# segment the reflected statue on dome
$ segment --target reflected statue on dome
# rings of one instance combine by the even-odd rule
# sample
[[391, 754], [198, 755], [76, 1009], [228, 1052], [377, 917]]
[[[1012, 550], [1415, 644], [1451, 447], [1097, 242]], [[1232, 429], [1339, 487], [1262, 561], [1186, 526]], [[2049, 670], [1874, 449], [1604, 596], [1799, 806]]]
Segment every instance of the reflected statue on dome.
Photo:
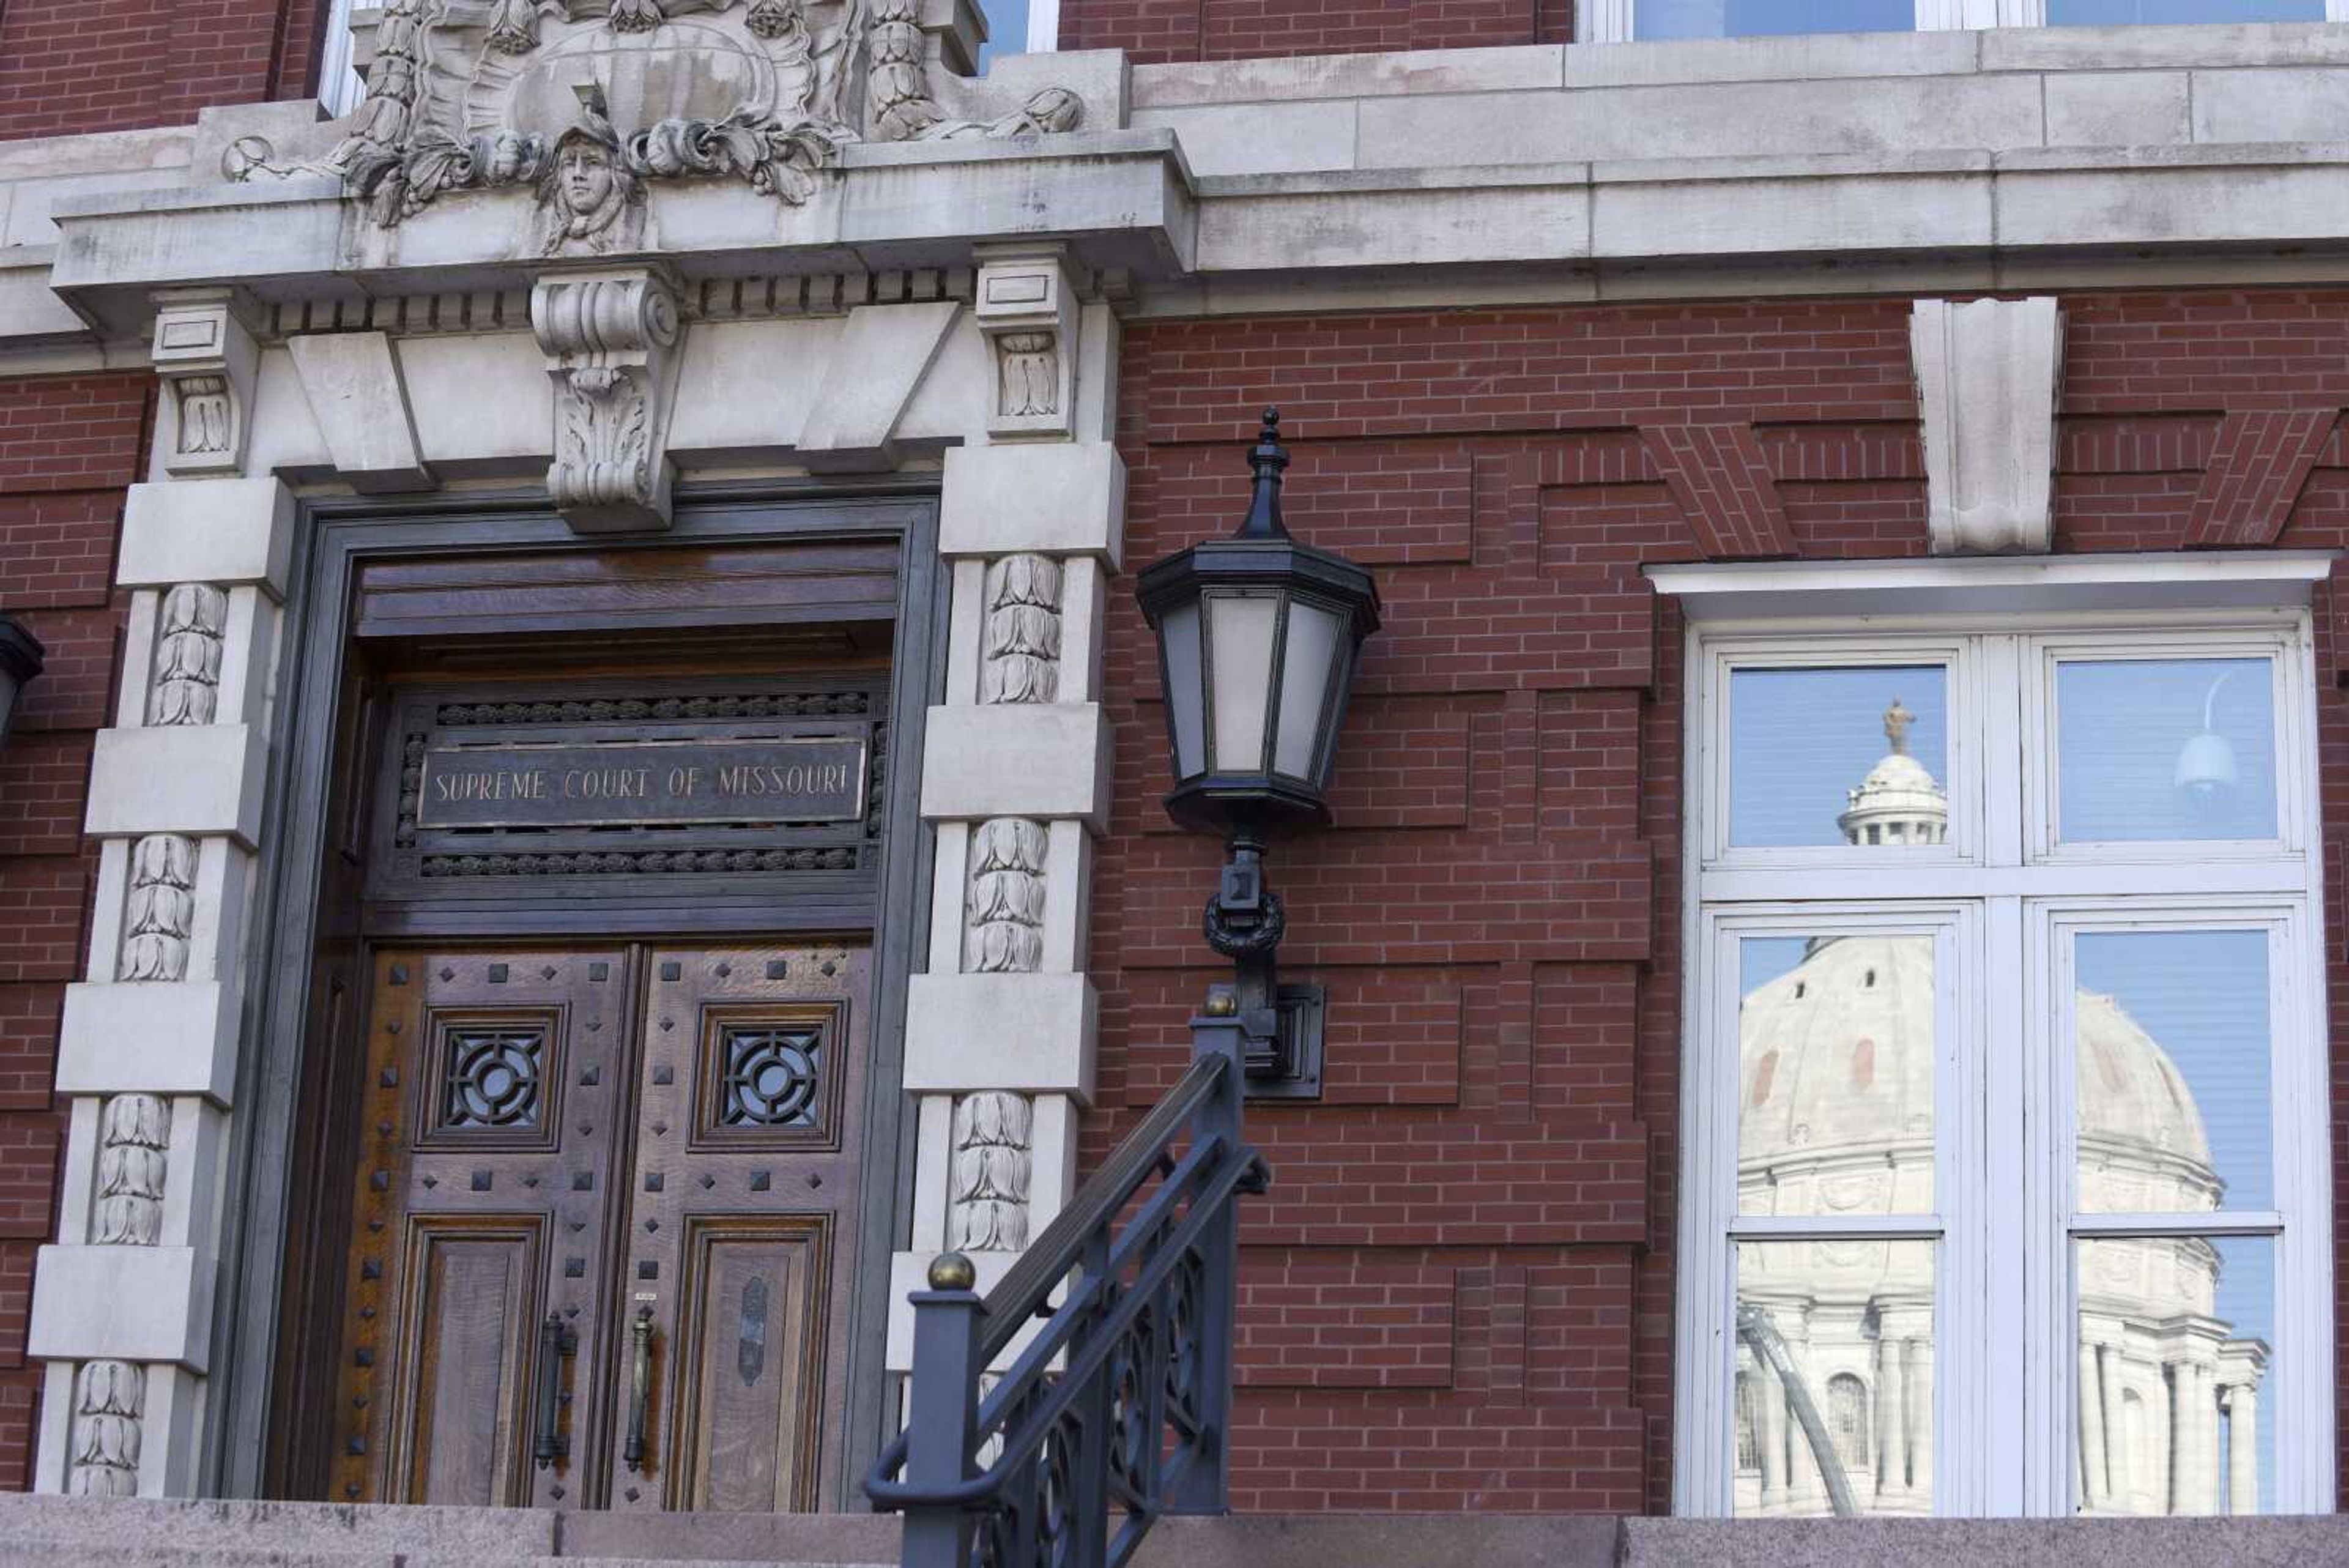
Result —
[[[1925, 1514], [1934, 1511], [1937, 1242], [1827, 1235], [1738, 1243], [1733, 1510], [1738, 1515]], [[1939, 1002], [1935, 938], [1922, 931], [1857, 929], [1803, 940], [1797, 962], [1746, 988], [1740, 1003], [1737, 1213], [1790, 1220], [1935, 1214], [1938, 1117], [1956, 1111], [1937, 1105]], [[2077, 1360], [2073, 1377], [2074, 1487], [2083, 1513], [2250, 1513], [2260, 1509], [2259, 1398], [2268, 1347], [2217, 1314], [2223, 1258], [2205, 1237], [2159, 1235], [2093, 1240], [2076, 1243]], [[2113, 996], [2080, 989], [2074, 1007], [2079, 1210], [2188, 1215], [2219, 1210], [2224, 1195], [2201, 1111], [2178, 1063]], [[1912, 849], [1948, 843], [1948, 793], [1908, 748], [1917, 716], [1895, 697], [1881, 717], [1887, 746], [1837, 819], [1847, 845]]]

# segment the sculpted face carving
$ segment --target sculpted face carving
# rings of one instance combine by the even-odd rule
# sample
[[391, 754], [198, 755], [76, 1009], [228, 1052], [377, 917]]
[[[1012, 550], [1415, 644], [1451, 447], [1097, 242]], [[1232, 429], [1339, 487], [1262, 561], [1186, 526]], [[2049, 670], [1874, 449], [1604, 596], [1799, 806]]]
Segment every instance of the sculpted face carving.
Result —
[[559, 138], [539, 182], [539, 253], [545, 255], [602, 254], [636, 247], [641, 243], [644, 205], [641, 179], [628, 165], [610, 124], [590, 109], [581, 123]]
[[558, 159], [559, 185], [566, 205], [574, 213], [593, 213], [602, 207], [611, 195], [616, 180], [611, 155], [603, 146], [586, 138], [574, 138], [565, 141]]

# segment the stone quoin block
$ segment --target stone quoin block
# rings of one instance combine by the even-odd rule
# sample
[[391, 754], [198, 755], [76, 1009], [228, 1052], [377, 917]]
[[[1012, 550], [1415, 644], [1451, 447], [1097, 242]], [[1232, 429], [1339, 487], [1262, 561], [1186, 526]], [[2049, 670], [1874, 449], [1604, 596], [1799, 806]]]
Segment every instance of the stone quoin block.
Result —
[[905, 1086], [909, 1093], [960, 1093], [982, 1089], [1066, 1093], [1090, 1104], [1093, 1096], [1098, 1000], [1091, 981], [1081, 974], [1014, 973], [1007, 974], [927, 974], [910, 977], [907, 998]]
[[1097, 556], [1117, 567], [1122, 559], [1125, 483], [1124, 466], [1114, 447], [1105, 443], [1076, 442], [1050, 445], [1019, 444], [951, 449], [947, 454], [940, 504], [939, 551], [946, 557], [992, 556], [1021, 553]]
[[210, 1347], [212, 1290], [210, 1266], [190, 1247], [49, 1246], [41, 1248], [26, 1353], [41, 1359], [113, 1359], [178, 1364], [200, 1372], [206, 1366]]
[[257, 725], [224, 724], [162, 725], [100, 731], [96, 737], [86, 828], [90, 834], [109, 836], [171, 833], [197, 836], [225, 834], [249, 848], [257, 842], [264, 790], [264, 737]]
[[233, 1096], [237, 1039], [235, 992], [217, 981], [79, 982], [67, 987], [57, 1054], [56, 1086], [59, 1094], [107, 1096], [120, 1093], [193, 1094], [225, 1106]]
[[274, 597], [284, 596], [295, 510], [293, 493], [274, 478], [134, 484], [129, 489], [117, 574], [119, 587], [168, 588], [180, 583], [197, 582], [221, 587], [248, 583], [264, 585]]
[[1102, 830], [1111, 744], [1102, 711], [1096, 703], [944, 706], [929, 710], [921, 793], [921, 815], [933, 820], [1011, 816], [1081, 818], [1097, 832]]

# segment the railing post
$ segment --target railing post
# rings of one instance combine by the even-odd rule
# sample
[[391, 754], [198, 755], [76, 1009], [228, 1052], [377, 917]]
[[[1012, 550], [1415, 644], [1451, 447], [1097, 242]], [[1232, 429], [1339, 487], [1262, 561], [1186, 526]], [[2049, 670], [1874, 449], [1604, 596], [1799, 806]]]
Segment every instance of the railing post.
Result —
[[[969, 1259], [956, 1251], [934, 1258], [927, 1273], [928, 1291], [911, 1293], [915, 1337], [905, 1480], [916, 1486], [947, 1490], [969, 1477], [977, 1416], [978, 1342], [981, 1300], [975, 1289], [976, 1271]], [[975, 1525], [974, 1518], [959, 1505], [913, 1505], [905, 1510], [902, 1568], [968, 1568]]]
[[[1219, 1514], [1227, 1511], [1238, 1238], [1237, 1204], [1229, 1202], [1198, 1242], [1206, 1262], [1198, 1308], [1200, 1412], [1206, 1448], [1165, 1491], [1164, 1511], [1176, 1514]], [[1193, 1126], [1195, 1138], [1222, 1137], [1228, 1158], [1244, 1151], [1243, 1106], [1247, 1042], [1237, 1000], [1227, 987], [1215, 987], [1209, 994], [1206, 1012], [1191, 1020], [1194, 1058], [1219, 1055], [1228, 1064], [1214, 1095], [1203, 1103]]]
[[[1112, 1427], [1111, 1368], [1095, 1375], [1072, 1407], [1085, 1438], [1080, 1451], [1071, 1456], [1071, 1477], [1075, 1490], [1073, 1516], [1077, 1522], [1073, 1568], [1102, 1568], [1105, 1556], [1104, 1521], [1109, 1518], [1108, 1488], [1110, 1450], [1117, 1437]], [[1112, 1232], [1105, 1224], [1087, 1238], [1078, 1264], [1083, 1278], [1107, 1283]], [[1102, 1331], [1096, 1318], [1095, 1324], [1070, 1345], [1071, 1355], [1084, 1350], [1088, 1339]], [[1112, 1297], [1103, 1293], [1097, 1311], [1105, 1311]]]

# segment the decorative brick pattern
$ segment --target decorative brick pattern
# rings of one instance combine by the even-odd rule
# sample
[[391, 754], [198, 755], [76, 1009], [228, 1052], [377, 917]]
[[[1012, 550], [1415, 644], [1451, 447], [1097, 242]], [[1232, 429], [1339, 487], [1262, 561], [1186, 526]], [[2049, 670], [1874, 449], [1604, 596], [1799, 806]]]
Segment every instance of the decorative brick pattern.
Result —
[[2186, 543], [2192, 547], [2273, 544], [2338, 421], [2338, 408], [2254, 410], [2230, 415], [2224, 422], [2189, 518]]
[[1645, 427], [1641, 434], [1708, 558], [1785, 556], [1795, 553], [1767, 460], [1748, 424], [1703, 422]]

